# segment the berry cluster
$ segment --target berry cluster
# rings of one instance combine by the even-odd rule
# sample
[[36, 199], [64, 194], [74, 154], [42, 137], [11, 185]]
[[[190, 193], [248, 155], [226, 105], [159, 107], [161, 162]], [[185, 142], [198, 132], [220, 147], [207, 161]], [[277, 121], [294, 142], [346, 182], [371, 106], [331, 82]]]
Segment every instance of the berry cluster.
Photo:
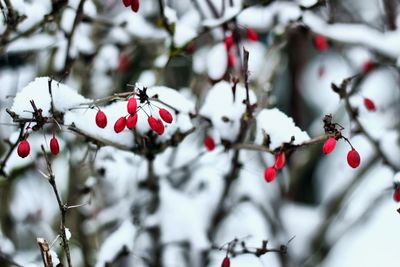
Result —
[[[132, 129], [137, 125], [138, 117], [137, 110], [143, 107], [139, 106], [138, 105], [136, 97], [132, 97], [128, 99], [127, 106], [127, 115], [121, 117], [115, 122], [114, 127], [114, 132], [118, 133], [122, 132], [125, 128]], [[155, 118], [154, 116], [146, 114], [148, 117], [147, 121], [151, 129], [159, 135], [163, 134], [165, 130], [164, 122], [170, 124], [173, 120], [171, 113], [167, 110], [163, 108], [158, 108], [160, 118]], [[99, 110], [96, 115], [95, 119], [96, 123], [99, 128], [105, 128], [107, 124], [107, 117], [103, 111]], [[148, 105], [152, 105], [145, 92], [140, 91], [139, 96], [140, 102]], [[145, 97], [142, 97], [144, 93]]]
[[122, 0], [123, 3], [125, 7], [129, 7], [130, 6], [132, 10], [132, 11], [137, 12], [138, 12], [139, 8], [139, 0]]
[[[236, 40], [235, 39], [233, 34], [232, 33], [228, 33], [225, 38], [224, 41], [225, 47], [228, 54], [228, 65], [229, 67], [233, 67], [234, 66], [236, 62], [236, 58], [234, 53], [232, 50], [233, 47]], [[258, 34], [254, 29], [250, 28], [246, 28], [246, 37], [249, 41], [254, 42], [258, 41]]]
[[[30, 153], [30, 145], [27, 139], [28, 137], [28, 133], [26, 132], [23, 138], [18, 145], [17, 152], [18, 156], [22, 158], [23, 158], [27, 157]], [[54, 133], [53, 136], [50, 141], [50, 151], [53, 155], [57, 155], [58, 154], [60, 150], [58, 141]]]
[[275, 155], [275, 161], [274, 165], [266, 168], [264, 172], [264, 177], [265, 181], [269, 183], [275, 180], [276, 176], [278, 170], [283, 169], [283, 168], [285, 165], [285, 161], [286, 161], [285, 157], [285, 153], [282, 151]]

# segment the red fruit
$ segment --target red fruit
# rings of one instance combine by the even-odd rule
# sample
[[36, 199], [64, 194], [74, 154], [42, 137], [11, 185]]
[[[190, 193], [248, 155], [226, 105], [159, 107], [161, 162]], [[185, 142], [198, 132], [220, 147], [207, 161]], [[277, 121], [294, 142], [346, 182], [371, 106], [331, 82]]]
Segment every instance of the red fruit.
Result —
[[276, 177], [276, 168], [274, 167], [267, 167], [265, 170], [264, 175], [264, 179], [269, 183], [273, 181]]
[[119, 58], [118, 66], [117, 67], [118, 71], [123, 72], [127, 71], [129, 69], [130, 65], [130, 60], [128, 56], [124, 54], [121, 54]]
[[282, 169], [285, 165], [285, 156], [284, 152], [281, 152], [276, 156], [275, 161], [274, 167], [278, 170]]
[[318, 51], [323, 52], [327, 50], [328, 48], [328, 43], [327, 38], [321, 35], [315, 35], [313, 39], [313, 42], [314, 46]]
[[253, 29], [252, 28], [248, 28], [247, 30], [246, 28], [246, 35], [248, 40], [249, 38], [249, 40], [254, 42], [258, 41], [258, 36], [257, 32]]
[[368, 111], [375, 111], [376, 109], [376, 107], [374, 103], [370, 98], [364, 97], [364, 105]]
[[228, 65], [229, 67], [233, 67], [235, 65], [236, 59], [234, 54], [230, 53], [228, 53]]
[[104, 112], [103, 112], [99, 110], [96, 115], [96, 120], [95, 118], [97, 126], [101, 128], [105, 128], [107, 124], [107, 118]]
[[30, 147], [29, 142], [25, 139], [19, 143], [17, 150], [18, 155], [22, 158], [24, 158], [28, 156], [30, 152]]
[[347, 157], [347, 161], [350, 167], [355, 168], [357, 168], [360, 164], [360, 156], [358, 152], [353, 148], [348, 152]]
[[167, 123], [171, 123], [173, 119], [173, 118], [169, 111], [165, 109], [161, 108], [160, 110], [159, 108], [159, 114], [162, 120], [166, 122]]
[[119, 133], [123, 131], [126, 125], [127, 121], [125, 117], [121, 117], [115, 122], [114, 127], [114, 131], [117, 133]]
[[149, 116], [148, 119], [148, 123], [150, 127], [152, 130], [157, 132], [158, 126], [159, 128], [157, 120], [152, 116]]
[[59, 145], [58, 141], [54, 135], [53, 136], [50, 141], [50, 150], [53, 155], [57, 155], [59, 152]]
[[123, 3], [125, 7], [127, 7], [131, 5], [132, 1], [133, 0], [122, 0]]
[[363, 71], [365, 74], [368, 73], [374, 69], [376, 65], [376, 63], [371, 60], [369, 60], [365, 62], [362, 67]]
[[331, 137], [327, 140], [326, 140], [323, 146], [323, 151], [326, 155], [327, 154], [331, 153], [334, 149], [336, 145], [337, 141], [335, 138]]
[[157, 120], [157, 129], [155, 130], [158, 135], [162, 135], [164, 132], [165, 128], [163, 123], [161, 119], [157, 119], [156, 122]]
[[134, 12], [138, 12], [139, 8], [139, 0], [132, 0], [131, 7], [131, 8]]
[[394, 192], [393, 194], [393, 198], [395, 202], [400, 202], [400, 187], [397, 187]]
[[204, 144], [207, 150], [209, 151], [213, 151], [215, 148], [216, 147], [214, 139], [210, 136], [206, 136], [204, 140]]
[[234, 43], [234, 39], [232, 35], [231, 34], [227, 36], [226, 36], [224, 40], [224, 43], [227, 51], [229, 52], [232, 47], [233, 47]]
[[196, 48], [195, 43], [193, 42], [191, 42], [187, 44], [185, 49], [188, 54], [193, 54], [195, 52]]
[[137, 105], [137, 101], [135, 97], [133, 97], [129, 99], [127, 105], [127, 109], [128, 113], [132, 115], [132, 114], [136, 113]]
[[138, 116], [136, 112], [135, 114], [131, 115], [127, 118], [126, 125], [128, 129], [133, 129], [136, 125], [138, 120]]
[[222, 267], [230, 267], [230, 260], [228, 256], [226, 256], [223, 260], [221, 266]]

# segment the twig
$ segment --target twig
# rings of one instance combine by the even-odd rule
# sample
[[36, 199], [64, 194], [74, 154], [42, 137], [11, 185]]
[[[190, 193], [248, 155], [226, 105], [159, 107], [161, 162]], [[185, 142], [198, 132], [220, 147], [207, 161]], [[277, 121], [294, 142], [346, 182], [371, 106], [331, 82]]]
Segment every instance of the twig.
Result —
[[0, 175], [6, 176], [5, 170], [4, 170], [8, 160], [22, 138], [22, 137], [24, 133], [25, 123], [20, 123], [20, 130], [19, 135], [17, 139], [14, 143], [12, 143], [6, 155], [2, 161], [0, 165]]
[[65, 254], [66, 254], [68, 266], [72, 267], [71, 259], [68, 240], [66, 236], [66, 229], [65, 224], [66, 218], [66, 214], [68, 210], [68, 206], [62, 202], [62, 200], [57, 188], [55, 180], [55, 176], [53, 172], [51, 163], [48, 157], [44, 147], [45, 146], [41, 145], [41, 149], [47, 166], [48, 175], [47, 177], [49, 182], [52, 187], [56, 197], [60, 212], [61, 215], [60, 234], [62, 241]]

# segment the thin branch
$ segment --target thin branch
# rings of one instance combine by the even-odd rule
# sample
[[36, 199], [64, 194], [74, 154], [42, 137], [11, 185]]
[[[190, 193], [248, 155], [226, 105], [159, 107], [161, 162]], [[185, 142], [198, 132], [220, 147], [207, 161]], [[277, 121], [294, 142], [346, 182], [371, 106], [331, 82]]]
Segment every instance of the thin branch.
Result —
[[70, 253], [69, 244], [68, 240], [66, 236], [66, 229], [65, 225], [66, 219], [66, 214], [68, 210], [68, 205], [64, 204], [62, 200], [56, 185], [55, 177], [50, 160], [47, 155], [47, 154], [43, 145], [41, 145], [41, 149], [45, 160], [46, 162], [48, 174], [48, 180], [55, 194], [59, 208], [61, 216], [60, 233], [62, 240], [64, 251], [66, 255], [67, 259], [68, 267], [72, 267], [71, 257]]

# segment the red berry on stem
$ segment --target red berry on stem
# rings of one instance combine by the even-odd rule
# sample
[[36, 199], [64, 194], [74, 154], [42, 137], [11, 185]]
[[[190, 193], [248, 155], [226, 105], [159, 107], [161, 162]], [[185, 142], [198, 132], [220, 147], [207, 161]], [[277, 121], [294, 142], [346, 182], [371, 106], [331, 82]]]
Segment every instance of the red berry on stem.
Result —
[[232, 34], [231, 34], [227, 36], [226, 36], [224, 40], [224, 43], [227, 51], [229, 52], [232, 47], [233, 47], [234, 43], [234, 39]]
[[274, 167], [278, 170], [282, 169], [285, 165], [285, 156], [284, 152], [281, 152], [276, 156], [275, 161]]
[[264, 175], [264, 179], [269, 183], [273, 181], [276, 177], [276, 168], [274, 167], [267, 167], [265, 170]]
[[248, 40], [249, 38], [249, 40], [254, 42], [258, 41], [258, 36], [257, 32], [253, 29], [252, 28], [248, 28], [246, 30], [246, 34]]
[[152, 116], [149, 116], [148, 119], [148, 123], [150, 127], [152, 130], [157, 132], [158, 127], [158, 123], [156, 119]]
[[126, 125], [127, 120], [126, 119], [125, 117], [121, 117], [115, 122], [114, 126], [114, 130], [117, 134], [118, 133], [122, 132]]
[[222, 267], [230, 267], [230, 260], [228, 256], [226, 256], [223, 260], [221, 266]]
[[123, 3], [125, 7], [127, 7], [131, 5], [132, 1], [133, 0], [122, 0]]
[[313, 39], [313, 42], [314, 46], [318, 51], [323, 52], [327, 50], [328, 48], [328, 43], [327, 38], [321, 35], [315, 35]]
[[347, 157], [347, 161], [350, 167], [355, 168], [357, 168], [360, 164], [360, 156], [358, 152], [353, 148], [348, 152]]
[[137, 101], [135, 97], [133, 97], [129, 99], [127, 105], [127, 109], [128, 113], [132, 115], [132, 114], [136, 113], [137, 105]]
[[119, 58], [118, 65], [117, 67], [118, 71], [123, 72], [127, 71], [129, 68], [131, 63], [129, 57], [125, 54], [121, 54]]
[[331, 153], [334, 149], [336, 145], [337, 142], [335, 138], [331, 137], [327, 140], [326, 140], [323, 146], [323, 151], [326, 155], [327, 154]]
[[128, 129], [133, 129], [136, 125], [138, 120], [138, 116], [136, 112], [135, 114], [131, 115], [127, 118], [126, 125]]
[[30, 147], [29, 142], [25, 139], [19, 143], [17, 150], [18, 155], [22, 158], [24, 158], [28, 156], [30, 152]]
[[371, 60], [367, 60], [363, 65], [362, 67], [363, 71], [365, 74], [370, 72], [371, 71], [375, 68], [376, 64], [375, 62]]
[[96, 120], [95, 118], [97, 126], [101, 128], [105, 128], [107, 124], [107, 118], [104, 112], [103, 112], [99, 110], [96, 115]]
[[370, 98], [364, 97], [364, 105], [368, 111], [375, 111], [376, 109], [376, 107], [374, 103]]
[[393, 194], [393, 198], [395, 202], [400, 202], [400, 187], [397, 186]]
[[208, 151], [211, 151], [215, 149], [216, 145], [214, 139], [210, 136], [206, 136], [204, 140], [204, 145]]
[[131, 7], [131, 8], [134, 12], [138, 12], [139, 8], [139, 0], [132, 0]]
[[162, 120], [166, 122], [167, 123], [171, 123], [173, 119], [173, 118], [169, 111], [163, 108], [162, 108], [160, 109], [159, 110], [159, 114]]
[[59, 152], [59, 145], [58, 141], [54, 135], [53, 136], [50, 141], [50, 150], [53, 155], [57, 155]]

